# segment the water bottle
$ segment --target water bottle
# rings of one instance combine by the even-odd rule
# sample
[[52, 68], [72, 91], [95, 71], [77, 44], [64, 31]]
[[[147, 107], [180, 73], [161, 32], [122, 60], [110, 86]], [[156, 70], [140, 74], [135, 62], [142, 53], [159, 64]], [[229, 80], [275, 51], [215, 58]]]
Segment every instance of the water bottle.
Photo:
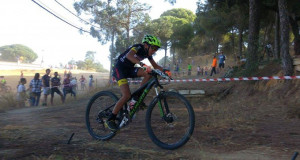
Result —
[[[135, 104], [137, 101], [136, 100], [132, 98], [129, 103], [128, 109], [128, 113], [129, 112], [133, 109]], [[136, 114], [134, 114], [132, 118], [133, 120], [135, 118]]]
[[132, 98], [129, 103], [129, 107], [131, 111], [133, 109], [135, 104], [137, 101]]

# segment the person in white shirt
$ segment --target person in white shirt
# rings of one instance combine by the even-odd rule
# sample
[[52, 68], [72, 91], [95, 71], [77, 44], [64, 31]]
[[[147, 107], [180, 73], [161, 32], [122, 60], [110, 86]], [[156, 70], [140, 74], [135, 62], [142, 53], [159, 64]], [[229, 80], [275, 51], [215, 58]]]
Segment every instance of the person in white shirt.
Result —
[[21, 78], [18, 86], [17, 87], [17, 95], [16, 99], [17, 101], [18, 107], [25, 107], [26, 95], [26, 89], [25, 85], [27, 81], [26, 80], [25, 78]]

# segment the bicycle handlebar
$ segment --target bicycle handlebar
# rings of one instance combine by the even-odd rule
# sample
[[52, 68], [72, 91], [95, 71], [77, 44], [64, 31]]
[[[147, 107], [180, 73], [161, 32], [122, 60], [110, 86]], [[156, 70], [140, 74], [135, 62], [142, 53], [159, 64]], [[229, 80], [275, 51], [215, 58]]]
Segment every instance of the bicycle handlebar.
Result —
[[170, 80], [174, 80], [172, 78], [167, 75], [167, 74], [163, 72], [158, 69], [153, 69], [151, 72], [151, 74], [158, 75], [164, 78], [165, 79]]

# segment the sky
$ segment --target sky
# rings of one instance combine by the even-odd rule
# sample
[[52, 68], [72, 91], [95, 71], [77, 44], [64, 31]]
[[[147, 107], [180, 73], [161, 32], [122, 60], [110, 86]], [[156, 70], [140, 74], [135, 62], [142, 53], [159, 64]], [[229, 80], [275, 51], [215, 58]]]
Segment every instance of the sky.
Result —
[[[39, 57], [34, 63], [40, 64], [43, 59], [45, 65], [59, 66], [60, 63], [65, 64], [72, 59], [76, 61], [83, 60], [87, 51], [96, 51], [95, 58], [102, 64], [104, 68], [109, 69], [110, 64], [108, 56], [109, 56], [109, 43], [105, 45], [101, 45], [97, 40], [87, 33], [81, 34], [80, 35], [79, 30], [69, 25], [55, 17], [40, 7], [31, 0], [0, 0], [0, 18], [1, 22], [0, 27], [0, 47], [5, 45], [20, 44], [24, 45], [32, 49]], [[76, 17], [59, 5], [56, 1], [57, 1], [74, 13], [77, 13], [73, 7], [74, 0], [34, 0], [63, 19], [76, 26], [88, 30], [90, 26], [83, 23]], [[173, 6], [163, 0], [153, 0], [149, 1], [145, 0], [138, 0], [143, 3], [147, 2], [152, 7], [149, 13], [152, 19], [158, 18], [163, 12], [173, 8], [183, 8], [191, 10], [195, 13], [197, 7], [196, 4], [197, 0], [177, 0], [177, 3]], [[163, 54], [161, 50], [153, 57], [157, 61], [162, 58]]]

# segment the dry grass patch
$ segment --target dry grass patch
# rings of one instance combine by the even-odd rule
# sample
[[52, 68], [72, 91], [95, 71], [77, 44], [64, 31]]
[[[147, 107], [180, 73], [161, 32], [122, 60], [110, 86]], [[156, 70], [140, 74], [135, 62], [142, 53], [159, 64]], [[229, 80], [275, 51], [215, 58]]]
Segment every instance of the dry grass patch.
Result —
[[8, 92], [6, 93], [1, 93], [0, 96], [0, 111], [6, 110], [9, 109], [16, 108], [17, 104], [16, 99], [16, 95], [12, 92]]

